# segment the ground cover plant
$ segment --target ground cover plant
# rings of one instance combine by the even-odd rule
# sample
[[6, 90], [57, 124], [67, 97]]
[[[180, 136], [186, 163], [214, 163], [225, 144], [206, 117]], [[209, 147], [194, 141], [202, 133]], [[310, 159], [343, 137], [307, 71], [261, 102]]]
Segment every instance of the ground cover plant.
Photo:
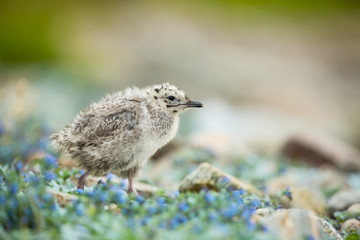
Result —
[[[149, 196], [137, 196], [127, 193], [127, 181], [123, 180], [119, 183], [112, 182], [114, 175], [109, 174], [106, 181], [99, 181], [96, 185], [77, 191], [73, 181], [82, 174], [82, 170], [75, 168], [70, 169], [59, 166], [57, 154], [50, 149], [48, 138], [49, 130], [37, 121], [27, 118], [11, 129], [2, 128], [0, 139], [1, 143], [0, 156], [1, 161], [0, 172], [0, 239], [162, 239], [166, 238], [177, 239], [279, 239], [276, 235], [268, 231], [266, 226], [254, 220], [257, 209], [281, 209], [282, 207], [278, 200], [267, 195], [259, 197], [242, 189], [234, 189], [228, 186], [229, 179], [223, 177], [218, 183], [219, 193], [206, 188], [198, 192], [158, 191]], [[182, 177], [202, 161], [214, 161], [212, 153], [198, 149], [185, 151], [176, 155], [174, 162], [177, 170], [174, 170], [175, 175]], [[223, 167], [235, 175], [243, 176], [261, 188], [270, 176], [258, 174], [253, 159], [244, 159], [240, 168]], [[340, 213], [332, 220], [334, 225], [343, 223], [348, 217]], [[291, 199], [291, 189], [287, 188], [278, 194]], [[286, 171], [286, 166], [279, 164], [276, 175]], [[347, 234], [348, 239], [356, 239], [357, 235]], [[64, 202], [59, 201], [59, 195], [65, 198], [71, 196]], [[256, 163], [262, 163], [259, 156]], [[314, 239], [310, 234], [306, 239]]]

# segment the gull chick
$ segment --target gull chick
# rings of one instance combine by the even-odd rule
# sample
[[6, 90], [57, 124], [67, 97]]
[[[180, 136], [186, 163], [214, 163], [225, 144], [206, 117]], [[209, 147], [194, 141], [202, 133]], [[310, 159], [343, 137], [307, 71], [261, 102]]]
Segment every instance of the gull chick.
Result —
[[88, 175], [102, 176], [111, 172], [129, 180], [129, 191], [137, 194], [133, 184], [133, 180], [149, 158], [160, 148], [174, 138], [178, 129], [179, 114], [190, 108], [199, 108], [204, 107], [202, 103], [190, 100], [183, 91], [168, 83], [140, 89], [135, 87], [107, 95], [99, 101], [91, 104], [77, 115], [72, 123], [67, 125], [58, 133], [51, 136], [52, 144], [61, 152], [70, 156], [80, 168], [87, 170], [79, 177], [77, 188], [84, 189], [85, 180]]

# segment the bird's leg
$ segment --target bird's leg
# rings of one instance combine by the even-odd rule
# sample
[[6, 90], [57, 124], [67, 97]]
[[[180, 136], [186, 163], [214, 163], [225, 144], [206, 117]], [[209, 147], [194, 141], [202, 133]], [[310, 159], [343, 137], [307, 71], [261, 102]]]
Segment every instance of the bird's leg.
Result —
[[86, 177], [89, 175], [89, 171], [86, 172], [80, 176], [78, 180], [77, 189], [82, 189], [82, 190], [84, 189]]
[[129, 183], [129, 191], [130, 193], [133, 192], [136, 196], [140, 196], [139, 195], [135, 188], [134, 189], [133, 181], [133, 177], [129, 177], [128, 179]]

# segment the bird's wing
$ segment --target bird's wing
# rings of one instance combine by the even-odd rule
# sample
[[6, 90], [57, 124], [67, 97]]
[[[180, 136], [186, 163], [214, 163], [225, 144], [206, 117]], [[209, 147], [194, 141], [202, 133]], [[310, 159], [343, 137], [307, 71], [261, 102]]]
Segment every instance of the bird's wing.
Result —
[[139, 114], [136, 110], [136, 108], [122, 108], [122, 109], [104, 114], [85, 113], [78, 119], [74, 122], [74, 126], [73, 130], [75, 135], [80, 135], [88, 139], [102, 139], [113, 136], [121, 134], [123, 132], [132, 130], [138, 125], [139, 121]]

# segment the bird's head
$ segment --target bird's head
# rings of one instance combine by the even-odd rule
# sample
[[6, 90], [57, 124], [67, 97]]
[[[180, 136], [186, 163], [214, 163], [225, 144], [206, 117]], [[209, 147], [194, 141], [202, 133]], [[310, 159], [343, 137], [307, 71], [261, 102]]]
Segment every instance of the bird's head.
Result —
[[158, 105], [162, 109], [170, 112], [174, 114], [182, 112], [190, 108], [199, 108], [203, 107], [203, 104], [197, 101], [193, 101], [189, 99], [183, 91], [172, 85], [165, 83], [166, 84], [157, 85], [153, 86], [148, 89], [148, 93], [152, 99], [151, 100]]

